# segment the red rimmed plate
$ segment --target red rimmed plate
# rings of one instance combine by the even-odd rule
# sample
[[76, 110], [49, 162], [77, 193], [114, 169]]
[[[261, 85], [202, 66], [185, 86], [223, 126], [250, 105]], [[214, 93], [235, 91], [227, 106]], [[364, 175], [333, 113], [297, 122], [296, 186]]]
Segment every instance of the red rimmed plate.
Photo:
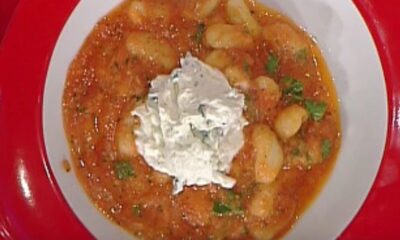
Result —
[[[39, 1], [33, 0], [20, 2], [1, 51], [0, 66], [1, 70], [0, 113], [2, 129], [0, 138], [3, 157], [0, 172], [0, 217], [2, 225], [2, 238], [48, 238], [83, 239], [92, 237], [73, 215], [64, 201], [45, 162], [41, 120], [43, 87], [49, 60], [60, 31], [66, 20], [77, 2], [76, 1], [60, 4], [50, 1]], [[361, 212], [343, 235], [342, 239], [389, 238], [400, 237], [400, 233], [396, 228], [400, 220], [396, 214], [400, 209], [396, 203], [400, 198], [398, 190], [400, 184], [399, 171], [400, 141], [399, 137], [400, 71], [395, 67], [399, 61], [400, 53], [396, 46], [400, 34], [395, 32], [399, 24], [395, 11], [390, 2], [395, 5], [394, 0], [383, 2], [355, 1], [368, 23], [377, 43], [385, 70], [389, 101], [389, 131], [384, 161], [380, 173], [373, 189]]]

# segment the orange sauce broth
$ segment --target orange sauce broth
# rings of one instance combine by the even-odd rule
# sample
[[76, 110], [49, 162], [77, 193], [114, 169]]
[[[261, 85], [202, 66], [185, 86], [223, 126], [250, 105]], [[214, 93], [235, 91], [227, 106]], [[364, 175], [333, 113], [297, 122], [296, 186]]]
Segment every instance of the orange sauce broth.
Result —
[[[181, 58], [189, 52], [203, 61], [213, 50], [202, 37], [200, 42], [195, 40], [201, 22], [206, 28], [214, 23], [229, 23], [226, 9], [226, 1], [222, 0], [210, 15], [201, 20], [191, 18], [187, 13], [194, 1], [172, 0], [167, 1], [145, 0], [150, 4], [162, 4], [169, 11], [167, 19], [146, 20], [140, 25], [133, 24], [128, 14], [131, 1], [124, 2], [97, 23], [70, 66], [63, 95], [63, 114], [66, 135], [69, 141], [74, 170], [88, 195], [99, 210], [109, 219], [134, 235], [146, 239], [226, 239], [276, 239], [287, 233], [296, 221], [316, 197], [333, 168], [340, 145], [340, 127], [337, 97], [331, 76], [317, 45], [309, 36], [289, 19], [275, 11], [250, 1], [246, 2], [253, 16], [263, 28], [279, 23], [290, 27], [307, 46], [302, 52], [292, 53], [263, 38], [262, 34], [254, 39], [254, 47], [246, 49], [230, 49], [226, 51], [232, 61], [230, 65], [241, 66], [251, 80], [249, 89], [245, 92], [247, 106], [244, 115], [250, 123], [244, 130], [245, 144], [233, 161], [229, 175], [238, 180], [232, 191], [216, 185], [201, 187], [186, 187], [179, 195], [172, 195], [172, 178], [152, 170], [140, 155], [127, 156], [119, 151], [118, 142], [119, 134], [133, 138], [133, 129], [124, 125], [132, 110], [146, 99], [150, 81], [160, 74], [170, 73], [155, 62], [132, 55], [128, 50], [125, 43], [131, 32], [149, 32], [157, 39], [167, 43]], [[300, 82], [303, 87], [302, 98], [326, 103], [327, 109], [323, 118], [317, 122], [309, 118], [294, 137], [286, 141], [280, 140], [285, 158], [283, 168], [274, 182], [268, 185], [257, 182], [254, 173], [254, 151], [251, 141], [254, 124], [267, 124], [272, 130], [274, 120], [280, 111], [292, 104], [304, 105], [304, 100], [294, 100], [285, 94], [285, 77], [290, 77]], [[283, 93], [277, 104], [272, 105], [269, 98], [265, 97], [254, 81], [259, 76], [268, 76], [278, 83]], [[118, 177], [116, 165], [122, 161], [132, 166], [127, 176]], [[265, 190], [272, 199], [258, 204], [254, 203], [257, 194]], [[269, 73], [266, 66], [270, 57], [278, 59], [278, 66], [275, 72]], [[260, 216], [251, 209], [255, 205], [272, 209], [264, 216]], [[218, 213], [215, 208], [217, 203], [223, 203], [231, 209], [225, 213]], [[329, 155], [320, 160], [324, 141], [329, 143]]]

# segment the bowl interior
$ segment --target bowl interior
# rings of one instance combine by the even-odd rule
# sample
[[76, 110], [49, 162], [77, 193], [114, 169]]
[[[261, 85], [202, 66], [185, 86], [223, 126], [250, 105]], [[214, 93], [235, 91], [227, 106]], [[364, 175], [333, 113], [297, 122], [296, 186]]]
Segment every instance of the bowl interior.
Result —
[[[321, 193], [288, 235], [286, 239], [333, 239], [341, 233], [357, 212], [365, 199], [378, 171], [384, 148], [387, 126], [387, 99], [384, 78], [378, 55], [371, 36], [355, 5], [350, 1], [306, 0], [302, 1], [290, 0], [260, 0], [266, 4], [285, 13], [314, 36], [322, 50], [334, 79], [340, 101], [342, 129], [342, 145], [335, 168]], [[57, 182], [67, 202], [79, 219], [97, 239], [125, 239], [132, 238], [129, 234], [103, 217], [91, 203], [77, 179], [74, 173], [66, 173], [62, 167], [62, 159], [70, 159], [69, 152], [63, 126], [62, 113], [62, 95], [67, 72], [70, 63], [96, 22], [118, 4], [121, 0], [110, 0], [106, 1], [81, 1], [70, 16], [58, 40], [52, 56], [45, 85], [43, 112], [43, 124], [45, 145], [49, 164]]]

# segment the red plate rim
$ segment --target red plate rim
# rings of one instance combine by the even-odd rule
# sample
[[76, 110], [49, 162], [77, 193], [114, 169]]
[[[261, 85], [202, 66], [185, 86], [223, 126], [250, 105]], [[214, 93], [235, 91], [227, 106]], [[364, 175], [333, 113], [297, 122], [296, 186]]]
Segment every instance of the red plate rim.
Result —
[[[42, 99], [44, 83], [47, 72], [48, 63], [59, 34], [68, 17], [79, 0], [64, 1], [62, 5], [57, 1], [45, 0], [21, 0], [0, 49], [0, 122], [3, 128], [0, 132], [0, 152], [3, 163], [0, 168], [0, 238], [9, 239], [28, 239], [33, 237], [43, 239], [94, 239], [79, 221], [65, 202], [49, 169], [45, 155], [42, 131]], [[394, 29], [400, 29], [400, 24], [396, 11], [396, 0], [379, 1], [375, 0], [353, 0], [368, 24], [377, 45], [385, 74], [388, 95], [389, 117], [386, 147], [381, 167], [373, 187], [361, 210], [341, 236], [340, 239], [353, 239], [400, 238], [400, 232], [397, 228], [400, 218], [396, 213], [400, 212], [400, 191], [400, 163], [398, 162], [400, 154], [400, 68], [395, 66], [400, 66], [400, 33]]]

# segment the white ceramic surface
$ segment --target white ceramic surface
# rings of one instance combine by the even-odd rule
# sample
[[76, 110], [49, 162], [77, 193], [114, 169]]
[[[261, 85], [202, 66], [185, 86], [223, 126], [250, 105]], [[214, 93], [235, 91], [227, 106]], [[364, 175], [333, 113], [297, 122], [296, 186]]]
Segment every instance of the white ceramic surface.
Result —
[[[367, 28], [356, 8], [350, 0], [263, 0], [263, 2], [281, 11], [293, 19], [315, 37], [322, 49], [335, 81], [341, 104], [341, 116], [343, 135], [342, 147], [333, 173], [319, 196], [309, 209], [285, 238], [290, 239], [333, 239], [338, 236], [356, 214], [366, 197], [378, 170], [384, 147], [387, 124], [387, 113], [386, 92], [383, 75], [377, 52]], [[65, 26], [59, 38], [51, 60], [45, 85], [43, 115], [44, 136], [48, 160], [57, 182], [66, 200], [80, 220], [97, 239], [128, 239], [133, 237], [103, 217], [91, 203], [73, 173], [65, 173], [62, 167], [62, 159], [70, 158], [63, 127], [61, 104], [63, 90], [67, 72], [70, 63], [96, 22], [110, 10], [120, 2], [120, 0], [83, 0], [76, 7]]]

